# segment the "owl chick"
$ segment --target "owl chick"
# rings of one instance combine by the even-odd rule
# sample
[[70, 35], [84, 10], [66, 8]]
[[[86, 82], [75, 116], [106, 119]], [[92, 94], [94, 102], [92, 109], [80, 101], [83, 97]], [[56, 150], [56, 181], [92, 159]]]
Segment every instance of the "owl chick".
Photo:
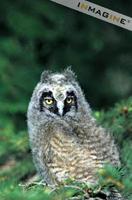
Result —
[[29, 137], [34, 161], [37, 170], [43, 179], [47, 184], [54, 185], [63, 182], [68, 178], [74, 179], [78, 181], [85, 181], [91, 184], [96, 184], [98, 180], [97, 173], [99, 169], [103, 168], [105, 164], [111, 164], [115, 166], [120, 166], [119, 155], [114, 142], [110, 134], [97, 124], [95, 119], [91, 116], [91, 110], [88, 104], [72, 70], [68, 68], [62, 73], [53, 73], [45, 70], [42, 74], [40, 81], [35, 88], [29, 104], [27, 116], [28, 122]]

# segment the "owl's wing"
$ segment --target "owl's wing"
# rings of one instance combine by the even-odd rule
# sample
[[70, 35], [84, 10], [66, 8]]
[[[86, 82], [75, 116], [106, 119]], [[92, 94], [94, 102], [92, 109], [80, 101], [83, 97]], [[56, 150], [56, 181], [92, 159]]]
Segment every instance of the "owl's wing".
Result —
[[115, 165], [116, 166], [120, 166], [120, 162], [118, 150], [111, 133], [110, 133], [100, 126], [96, 124], [96, 121], [88, 122], [90, 121], [77, 125], [76, 123], [74, 130], [74, 131], [78, 138], [78, 141], [83, 144], [88, 151], [92, 154], [96, 156], [98, 161], [107, 161], [110, 163]]

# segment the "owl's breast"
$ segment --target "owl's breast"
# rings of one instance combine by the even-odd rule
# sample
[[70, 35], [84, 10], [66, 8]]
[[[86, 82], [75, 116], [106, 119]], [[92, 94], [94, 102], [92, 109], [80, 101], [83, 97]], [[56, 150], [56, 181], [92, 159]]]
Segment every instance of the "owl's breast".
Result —
[[[82, 181], [87, 181], [91, 183], [95, 183], [96, 179], [96, 176], [95, 176], [97, 168], [101, 167], [102, 163], [98, 161], [95, 151], [91, 152], [87, 147], [87, 146], [83, 144], [79, 144], [75, 137], [74, 137], [57, 132], [51, 138], [48, 145], [47, 144], [48, 149], [45, 151], [48, 152], [47, 156], [49, 161], [48, 162], [48, 166], [51, 176], [55, 178], [57, 182], [61, 182], [68, 178], [69, 178]], [[50, 160], [49, 158], [50, 155]]]

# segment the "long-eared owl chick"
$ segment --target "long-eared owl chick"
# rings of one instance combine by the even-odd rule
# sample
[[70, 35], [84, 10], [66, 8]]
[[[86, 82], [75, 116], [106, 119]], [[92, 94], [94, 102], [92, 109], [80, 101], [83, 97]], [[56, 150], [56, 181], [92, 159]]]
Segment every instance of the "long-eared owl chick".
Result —
[[119, 155], [114, 142], [109, 133], [107, 133], [103, 128], [96, 124], [95, 119], [91, 115], [91, 110], [88, 104], [72, 70], [68, 68], [62, 73], [53, 73], [49, 71], [45, 71], [42, 73], [40, 81], [35, 88], [31, 100], [29, 104], [27, 116], [28, 116], [28, 122], [29, 136], [33, 157], [34, 162], [38, 172], [46, 183], [51, 185], [55, 185], [63, 181], [68, 178], [79, 181], [85, 181], [91, 184], [95, 184], [98, 180], [97, 173], [98, 170], [108, 163], [116, 166], [120, 166]]

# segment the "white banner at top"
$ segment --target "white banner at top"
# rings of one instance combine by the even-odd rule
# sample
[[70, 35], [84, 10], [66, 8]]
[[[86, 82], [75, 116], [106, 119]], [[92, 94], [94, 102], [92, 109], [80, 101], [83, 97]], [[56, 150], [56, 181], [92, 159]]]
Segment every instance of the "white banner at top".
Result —
[[107, 22], [118, 26], [128, 30], [132, 31], [132, 18], [117, 12], [111, 10], [93, 3], [90, 2], [86, 0], [50, 0], [52, 1], [67, 7], [71, 8], [80, 12], [84, 13], [102, 20]]

